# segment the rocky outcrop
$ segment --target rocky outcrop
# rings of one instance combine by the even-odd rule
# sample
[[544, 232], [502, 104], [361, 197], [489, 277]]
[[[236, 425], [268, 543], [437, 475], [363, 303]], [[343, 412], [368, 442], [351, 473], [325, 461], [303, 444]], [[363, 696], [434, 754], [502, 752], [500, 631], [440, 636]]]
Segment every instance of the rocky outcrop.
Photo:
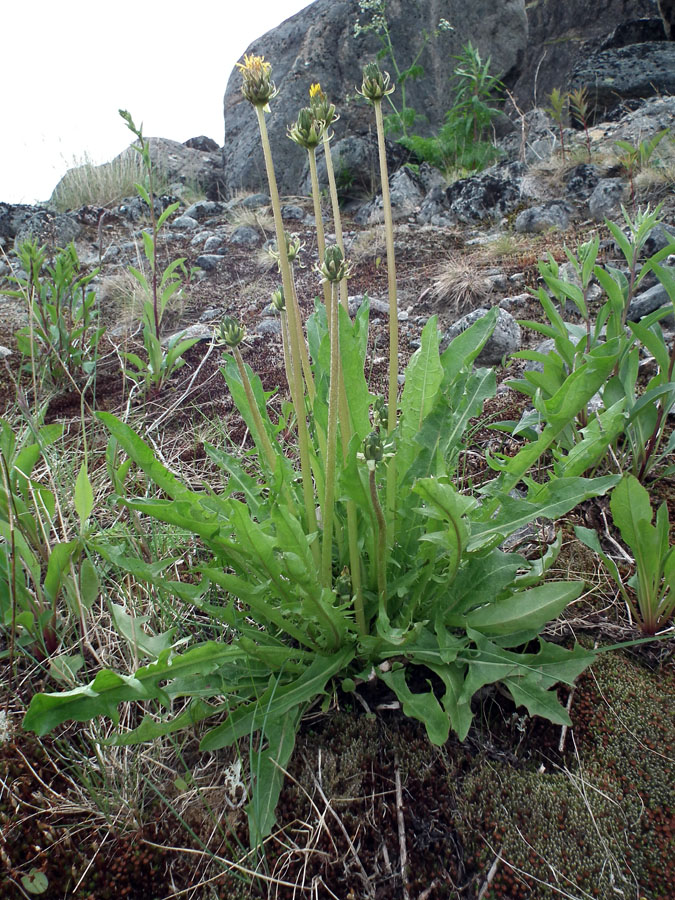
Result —
[[[148, 138], [151, 160], [157, 171], [170, 186], [173, 192], [179, 194], [181, 186], [187, 186], [194, 190], [202, 191], [209, 200], [217, 200], [225, 197], [225, 185], [222, 156], [220, 149], [216, 142], [204, 136], [199, 136], [182, 143], [164, 138]], [[93, 168], [90, 164], [68, 170], [56, 187], [52, 195], [52, 201], [56, 201], [59, 196], [68, 193], [69, 182], [77, 183], [82, 170], [100, 170], [122, 168], [125, 161], [131, 158], [135, 162], [136, 152], [132, 145], [108, 163]]]
[[[286, 139], [286, 126], [296, 118], [299, 108], [307, 105], [309, 84], [317, 80], [339, 108], [340, 118], [335, 127], [336, 139], [367, 133], [372, 123], [372, 110], [361, 102], [343, 103], [346, 96], [354, 96], [364, 64], [374, 58], [381, 45], [373, 34], [353, 35], [360, 6], [353, 0], [318, 0], [250, 45], [245, 52], [263, 55], [273, 64], [273, 78], [281, 92], [272, 102], [267, 124], [275, 154], [275, 163], [282, 192], [295, 193], [305, 177], [306, 153]], [[475, 0], [470, 5], [463, 0], [446, 0], [443, 4], [422, 0], [389, 0], [387, 12], [397, 56], [402, 62], [413, 60], [419, 49], [421, 33], [434, 31], [441, 15], [454, 26], [455, 31], [442, 33], [428, 43], [419, 61], [425, 71], [424, 79], [407, 83], [407, 102], [425, 117], [419, 123], [420, 131], [439, 126], [452, 101], [449, 83], [449, 60], [470, 39], [485, 59], [490, 56], [492, 73], [511, 81], [522, 63], [527, 43], [525, 0]], [[229, 78], [224, 100], [225, 137], [224, 160], [228, 188], [233, 191], [241, 187], [255, 189], [264, 184], [264, 166], [254, 112], [240, 93], [240, 75], [236, 69]]]
[[675, 95], [675, 43], [662, 41], [634, 44], [616, 49], [604, 50], [590, 56], [576, 67], [571, 78], [571, 89], [585, 89], [590, 105], [591, 112], [590, 121], [601, 121], [626, 100], [644, 99], [658, 94]]
[[570, 76], [575, 66], [602, 45], [617, 28], [632, 20], [659, 17], [655, 0], [595, 0], [591, 4], [585, 0], [531, 0], [527, 4], [528, 38], [528, 50], [513, 90], [521, 108], [528, 109], [534, 106], [544, 106], [553, 88], [567, 89]]

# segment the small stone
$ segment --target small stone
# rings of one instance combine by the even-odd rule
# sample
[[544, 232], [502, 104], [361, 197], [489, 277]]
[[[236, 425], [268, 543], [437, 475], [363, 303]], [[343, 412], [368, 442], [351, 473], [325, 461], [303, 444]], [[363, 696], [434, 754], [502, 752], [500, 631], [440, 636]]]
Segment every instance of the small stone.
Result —
[[204, 253], [209, 254], [215, 254], [222, 250], [223, 246], [223, 238], [217, 235], [212, 235], [204, 242]]
[[279, 317], [265, 317], [255, 325], [255, 334], [262, 336], [277, 336], [281, 334], [281, 325]]
[[225, 257], [221, 254], [204, 253], [198, 256], [195, 261], [195, 265], [206, 271], [214, 271], [222, 262]]
[[249, 247], [255, 247], [259, 246], [262, 240], [261, 236], [255, 228], [243, 224], [234, 230], [230, 238], [230, 242], [232, 243]]
[[271, 201], [269, 196], [264, 193], [256, 193], [250, 195], [239, 202], [239, 205], [249, 209], [264, 207], [270, 205]]
[[301, 207], [294, 205], [286, 205], [281, 208], [282, 219], [286, 221], [303, 221], [305, 218], [305, 212]]
[[173, 229], [181, 229], [187, 231], [195, 231], [199, 226], [199, 222], [190, 216], [184, 214], [177, 217], [171, 221], [170, 226]]
[[220, 307], [209, 307], [202, 312], [199, 318], [199, 322], [208, 322], [220, 320], [224, 315], [224, 308]]

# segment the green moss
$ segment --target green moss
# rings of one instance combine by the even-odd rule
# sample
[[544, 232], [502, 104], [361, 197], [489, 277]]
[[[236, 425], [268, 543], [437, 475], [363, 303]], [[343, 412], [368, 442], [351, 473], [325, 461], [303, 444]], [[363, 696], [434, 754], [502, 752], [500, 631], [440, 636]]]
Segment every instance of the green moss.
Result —
[[580, 680], [572, 705], [573, 728], [567, 739], [567, 757], [559, 763], [549, 763], [541, 774], [535, 766], [519, 770], [506, 763], [483, 760], [465, 780], [459, 800], [460, 826], [470, 864], [485, 876], [499, 851], [502, 857], [485, 900], [558, 897], [561, 890], [604, 898], [617, 897], [617, 888], [626, 896], [643, 896], [651, 900], [667, 900], [675, 895], [675, 846], [672, 811], [674, 798], [672, 757], [675, 746], [675, 724], [672, 720], [672, 674], [650, 672], [621, 654], [607, 654]]

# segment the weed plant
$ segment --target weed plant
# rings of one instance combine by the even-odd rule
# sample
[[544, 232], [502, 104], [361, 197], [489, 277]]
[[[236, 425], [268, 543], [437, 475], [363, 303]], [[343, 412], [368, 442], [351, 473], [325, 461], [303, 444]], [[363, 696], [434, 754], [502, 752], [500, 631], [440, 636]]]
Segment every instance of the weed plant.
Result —
[[[251, 845], [257, 846], [272, 830], [282, 779], [302, 716], [338, 688], [351, 693], [367, 682], [379, 681], [397, 696], [405, 714], [422, 721], [433, 744], [444, 744], [451, 729], [464, 740], [473, 721], [472, 697], [487, 685], [499, 683], [517, 705], [563, 725], [571, 721], [554, 693], [557, 682], [569, 684], [594, 659], [594, 652], [547, 643], [540, 635], [544, 625], [581, 594], [583, 582], [542, 582], [561, 545], [558, 540], [536, 561], [499, 549], [512, 532], [539, 517], [555, 519], [585, 499], [606, 492], [620, 480], [617, 474], [591, 479], [565, 473], [539, 481], [528, 475], [607, 379], [616, 360], [610, 353], [590, 352], [562, 386], [540, 405], [547, 426], [513, 458], [489, 458], [496, 475], [476, 496], [460, 491], [454, 480], [470, 423], [496, 388], [494, 371], [472, 366], [496, 322], [496, 309], [464, 332], [441, 355], [435, 318], [423, 329], [421, 346], [409, 363], [400, 396], [395, 262], [381, 104], [394, 88], [375, 62], [364, 69], [360, 93], [374, 107], [383, 186], [390, 314], [388, 395], [374, 398], [364, 375], [368, 330], [367, 302], [352, 321], [347, 311], [348, 262], [345, 258], [334, 179], [331, 183], [336, 244], [327, 244], [319, 226], [317, 272], [324, 292], [313, 315], [303, 324], [292, 267], [300, 247], [285, 235], [265, 115], [276, 93], [267, 61], [247, 56], [241, 66], [244, 95], [255, 111], [268, 175], [282, 284], [275, 295], [291, 398], [278, 418], [271, 418], [263, 386], [242, 357], [245, 329], [232, 317], [222, 321], [223, 376], [254, 441], [255, 451], [244, 460], [218, 446], [206, 445], [206, 452], [228, 480], [223, 491], [187, 488], [157, 457], [155, 450], [123, 422], [106, 412], [97, 415], [109, 432], [108, 468], [121, 507], [200, 539], [204, 553], [187, 580], [171, 580], [166, 573], [171, 561], [137, 553], [114, 529], [86, 542], [107, 564], [182, 600], [219, 627], [223, 638], [185, 644], [170, 632], [142, 641], [122, 614], [116, 626], [133, 641], [140, 667], [131, 676], [103, 668], [90, 684], [65, 692], [35, 695], [23, 723], [41, 735], [69, 719], [84, 721], [105, 714], [116, 722], [121, 701], [139, 701], [146, 715], [133, 730], [117, 732], [116, 743], [131, 744], [197, 726], [203, 751], [246, 743], [249, 767], [247, 812]], [[319, 142], [327, 142], [336, 110], [316, 84], [290, 135], [311, 154]], [[92, 502], [85, 471], [81, 489], [82, 519], [86, 521]], [[160, 217], [146, 243], [148, 260], [155, 260], [153, 237], [164, 220]], [[158, 306], [149, 308], [146, 330], [157, 324]], [[290, 449], [282, 439], [291, 429], [298, 439]], [[523, 481], [524, 497], [511, 493]], [[152, 194], [140, 192], [152, 210]]]
[[[522, 379], [511, 381], [511, 385], [532, 398], [534, 409], [525, 414], [513, 433], [524, 433], [547, 419], [540, 406], [562, 388], [592, 356], [612, 360], [610, 375], [598, 392], [599, 409], [594, 414], [582, 407], [561, 436], [556, 449], [558, 471], [579, 474], [592, 469], [606, 458], [610, 446], [619, 472], [629, 465], [641, 481], [660, 463], [668, 462], [675, 447], [675, 435], [667, 439], [667, 418], [675, 403], [675, 348], [669, 351], [659, 322], [673, 307], [664, 306], [637, 322], [628, 321], [629, 306], [644, 277], [652, 271], [665, 287], [671, 301], [675, 305], [675, 280], [669, 267], [659, 265], [675, 248], [672, 243], [644, 262], [640, 262], [647, 238], [660, 221], [658, 212], [647, 209], [631, 218], [624, 209], [625, 230], [610, 221], [606, 223], [627, 264], [627, 275], [619, 269], [598, 265], [599, 237], [580, 246], [576, 255], [568, 250], [566, 255], [579, 281], [576, 285], [560, 277], [559, 267], [550, 254], [548, 262], [540, 262], [539, 268], [544, 284], [536, 293], [549, 323], [526, 320], [519, 323], [554, 341], [554, 348], [548, 352], [524, 350], [513, 355], [538, 363], [541, 370], [526, 371]], [[656, 362], [656, 372], [643, 389], [639, 384], [640, 351], [647, 350]], [[594, 320], [589, 308], [588, 292], [595, 277], [607, 296]], [[555, 302], [564, 308], [570, 303], [581, 322], [565, 321]], [[671, 465], [664, 474], [674, 471]]]
[[196, 343], [198, 339], [182, 339], [178, 334], [164, 347], [161, 336], [161, 324], [168, 305], [182, 288], [184, 279], [188, 276], [184, 258], [173, 260], [160, 272], [158, 257], [158, 236], [163, 226], [171, 215], [180, 207], [178, 201], [169, 205], [157, 217], [154, 188], [154, 170], [151, 162], [149, 145], [142, 132], [142, 126], [137, 127], [128, 111], [120, 110], [120, 115], [138, 141], [132, 147], [138, 154], [147, 178], [147, 188], [140, 182], [136, 184], [136, 189], [148, 208], [151, 222], [150, 232], [142, 231], [143, 249], [149, 271], [149, 275], [137, 268], [130, 267], [131, 272], [144, 292], [145, 298], [142, 311], [143, 341], [147, 358], [143, 359], [137, 354], [127, 351], [123, 356], [129, 366], [126, 370], [126, 375], [146, 392], [157, 393], [171, 376], [184, 364], [182, 355]]
[[100, 270], [96, 269], [84, 275], [73, 243], [56, 253], [54, 260], [50, 262], [45, 247], [40, 247], [36, 240], [22, 242], [16, 252], [23, 273], [10, 276], [10, 282], [17, 286], [7, 294], [26, 300], [29, 314], [29, 326], [16, 332], [18, 349], [27, 361], [35, 387], [46, 380], [50, 385], [58, 385], [91, 375], [95, 372], [99, 341], [105, 329], [98, 324], [97, 296], [89, 287]]

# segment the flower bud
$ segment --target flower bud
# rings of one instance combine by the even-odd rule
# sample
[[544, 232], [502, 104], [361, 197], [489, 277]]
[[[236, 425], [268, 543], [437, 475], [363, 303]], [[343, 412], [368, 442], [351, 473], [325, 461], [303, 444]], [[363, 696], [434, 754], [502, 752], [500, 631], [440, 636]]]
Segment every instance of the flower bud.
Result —
[[281, 285], [278, 289], [272, 293], [270, 305], [272, 309], [279, 313], [285, 310], [285, 300], [283, 288]]
[[[288, 262], [292, 264], [296, 261], [300, 251], [304, 249], [304, 245], [297, 234], [291, 234], [284, 231], [284, 237], [286, 248], [286, 254]], [[280, 255], [278, 245], [276, 244], [268, 250], [269, 254], [277, 263], [280, 267]]]
[[271, 64], [265, 61], [263, 56], [245, 55], [243, 63], [236, 64], [240, 70], [243, 78], [242, 89], [242, 94], [253, 106], [267, 108], [269, 101], [277, 94], [277, 89], [271, 79]]
[[344, 258], [340, 247], [336, 245], [326, 247], [323, 264], [318, 270], [322, 276], [323, 282], [338, 282], [349, 276], [349, 268], [347, 263]]
[[295, 124], [288, 127], [288, 137], [297, 144], [309, 150], [316, 148], [321, 141], [325, 124], [316, 118], [312, 109], [307, 107], [300, 110]]
[[394, 86], [390, 86], [390, 77], [388, 72], [382, 73], [376, 62], [371, 62], [364, 67], [363, 74], [363, 78], [361, 90], [357, 92], [372, 102], [379, 102], [387, 95], [394, 91]]
[[386, 427], [388, 420], [388, 406], [385, 402], [383, 396], [377, 396], [373, 404], [372, 415], [373, 423], [377, 428], [382, 427]]
[[351, 598], [352, 594], [352, 583], [349, 570], [345, 565], [339, 577], [335, 580], [334, 589], [338, 599], [344, 602], [348, 602]]
[[319, 82], [311, 85], [309, 93], [310, 97], [310, 107], [316, 119], [323, 124], [324, 130], [339, 118], [337, 114], [335, 105], [330, 103], [328, 99], [322, 90]]
[[384, 446], [379, 431], [373, 430], [365, 439], [363, 445], [363, 456], [366, 462], [374, 464], [381, 461], [384, 457]]
[[219, 332], [221, 340], [230, 348], [235, 348], [241, 343], [245, 336], [246, 330], [234, 317], [226, 316], [222, 321], [220, 325]]

